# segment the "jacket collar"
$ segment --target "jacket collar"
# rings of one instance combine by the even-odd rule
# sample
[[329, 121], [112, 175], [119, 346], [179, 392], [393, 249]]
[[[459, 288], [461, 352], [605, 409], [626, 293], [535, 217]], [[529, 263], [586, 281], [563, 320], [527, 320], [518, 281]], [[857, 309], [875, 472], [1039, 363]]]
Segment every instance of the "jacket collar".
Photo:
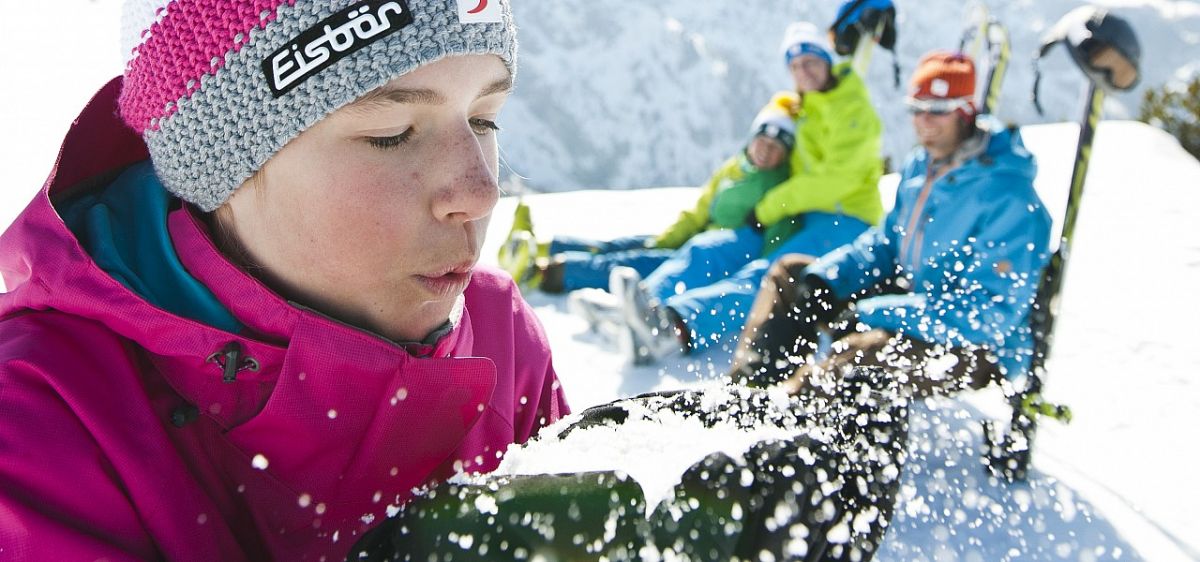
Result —
[[[209, 228], [191, 205], [185, 205], [168, 216], [168, 227], [183, 264], [199, 281], [212, 290], [217, 299], [247, 326], [249, 332], [260, 334], [268, 339], [288, 340], [296, 323], [303, 317], [326, 324], [328, 329], [345, 333], [353, 339], [388, 352], [402, 351], [420, 357], [447, 357], [462, 339], [461, 318], [438, 330], [423, 342], [405, 342], [397, 343], [365, 330], [346, 324], [315, 311], [286, 300], [230, 261], [216, 246]], [[461, 300], [455, 315], [462, 315]]]
[[455, 350], [469, 349], [472, 337], [462, 329], [466, 316], [435, 343], [404, 347], [372, 334], [292, 305], [230, 262], [215, 248], [206, 226], [186, 206], [167, 217], [170, 235], [184, 267], [198, 279], [248, 328], [236, 335], [165, 311], [154, 306], [101, 270], [93, 261], [59, 216], [52, 201], [78, 189], [102, 189], [122, 170], [149, 157], [143, 141], [120, 121], [115, 109], [122, 82], [119, 76], [101, 88], [80, 114], [62, 144], [53, 172], [39, 193], [0, 238], [0, 269], [9, 292], [0, 296], [0, 314], [16, 309], [54, 309], [101, 322], [117, 333], [162, 356], [183, 356], [201, 364], [235, 340], [261, 361], [282, 360], [283, 348], [302, 317], [390, 355], [408, 351], [418, 356], [447, 357]]
[[802, 95], [801, 111], [806, 112], [815, 107], [838, 104], [840, 99], [861, 96], [865, 87], [861, 79], [854, 73], [851, 65], [846, 62], [835, 65], [831, 70], [831, 78], [837, 82], [833, 87], [827, 90], [807, 92]]
[[[977, 117], [975, 130], [950, 157], [952, 164], [944, 175], [953, 175], [960, 181], [983, 174], [993, 175], [1002, 173], [1019, 175], [1032, 181], [1036, 174], [1036, 164], [1032, 155], [1025, 149], [1018, 130], [1007, 126], [988, 114]], [[914, 154], [914, 163], [922, 170], [928, 170], [930, 163], [929, 153], [921, 146]]]

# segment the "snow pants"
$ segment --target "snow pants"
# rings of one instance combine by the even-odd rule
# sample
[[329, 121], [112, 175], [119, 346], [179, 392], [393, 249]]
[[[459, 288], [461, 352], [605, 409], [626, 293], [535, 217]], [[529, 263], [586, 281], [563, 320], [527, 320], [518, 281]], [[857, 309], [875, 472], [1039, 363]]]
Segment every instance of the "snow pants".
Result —
[[814, 212], [803, 215], [803, 228], [783, 243], [770, 255], [762, 256], [764, 236], [747, 226], [733, 230], [716, 230], [702, 233], [694, 237], [644, 279], [644, 284], [652, 296], [679, 315], [689, 329], [689, 346], [692, 351], [701, 351], [721, 341], [728, 335], [740, 331], [757, 294], [763, 277], [772, 263], [781, 256], [795, 253], [819, 256], [851, 242], [870, 225], [850, 216]]
[[551, 240], [548, 254], [563, 263], [563, 292], [587, 288], [599, 288], [607, 290], [609, 283], [609, 275], [613, 268], [620, 266], [632, 267], [643, 276], [648, 275], [669, 258], [676, 250], [646, 247], [655, 237], [650, 235], [637, 235], [606, 241], [566, 236], [556, 236]]
[[[805, 268], [816, 259], [802, 254], [782, 257], [773, 265], [756, 298], [734, 354], [732, 377], [751, 386], [764, 387], [788, 381], [789, 389], [803, 391], [811, 381], [815, 372], [838, 373], [861, 367], [905, 370], [911, 389], [921, 396], [969, 387], [980, 388], [1001, 377], [996, 357], [980, 346], [972, 349], [938, 345], [882, 330], [861, 330], [853, 312], [860, 303], [885, 295], [907, 293], [908, 289], [894, 280], [889, 279], [842, 302], [836, 300], [820, 278], [806, 274]], [[814, 361], [818, 348], [818, 333], [826, 330], [834, 344], [828, 355]], [[925, 369], [932, 361], [953, 357], [948, 369], [932, 374]], [[946, 365], [938, 360], [936, 366]]]
[[[444, 484], [419, 496], [358, 541], [347, 560], [436, 560], [477, 561], [538, 556], [548, 560], [674, 560], [713, 561], [744, 560], [869, 561], [878, 549], [893, 511], [907, 444], [907, 409], [905, 401], [891, 401], [875, 389], [889, 387], [881, 372], [863, 371], [846, 378], [837, 396], [827, 401], [791, 400], [790, 426], [799, 432], [792, 438], [759, 441], [742, 455], [711, 454], [688, 468], [668, 495], [656, 506], [648, 504], [639, 484], [621, 471], [479, 477], [468, 483]], [[643, 408], [672, 410], [710, 426], [719, 423], [753, 426], [781, 421], [766, 412], [778, 407], [779, 401], [760, 391], [745, 401], [713, 407], [723, 399], [700, 390], [633, 397]], [[563, 440], [568, 432], [594, 426], [618, 426], [630, 418], [630, 410], [621, 401], [584, 410], [577, 422], [555, 436]], [[637, 433], [622, 434], [631, 450], [638, 448]]]

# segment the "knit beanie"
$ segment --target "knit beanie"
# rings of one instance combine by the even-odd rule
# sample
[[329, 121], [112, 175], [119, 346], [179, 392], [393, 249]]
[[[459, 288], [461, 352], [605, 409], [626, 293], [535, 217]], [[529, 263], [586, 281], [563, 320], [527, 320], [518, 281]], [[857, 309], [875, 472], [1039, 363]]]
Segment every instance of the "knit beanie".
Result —
[[970, 114], [974, 116], [975, 108], [973, 100], [976, 82], [975, 66], [971, 58], [965, 54], [939, 50], [934, 50], [921, 57], [910, 81], [909, 97], [916, 99], [960, 99], [965, 98], [970, 101]]
[[496, 54], [514, 75], [517, 44], [509, 0], [127, 0], [123, 8], [122, 33], [126, 63], [118, 110], [124, 122], [145, 139], [158, 177], [169, 191], [207, 211], [214, 210], [289, 141], [332, 112], [409, 71], [454, 54]]
[[802, 55], [811, 55], [819, 57], [832, 66], [833, 62], [828, 45], [827, 35], [821, 32], [814, 24], [804, 21], [791, 23], [786, 30], [781, 46], [781, 50], [786, 63], [790, 64], [793, 59]]
[[792, 117], [781, 107], [771, 104], [761, 110], [752, 123], [752, 137], [763, 136], [779, 141], [790, 153], [795, 145], [795, 137], [796, 125]]

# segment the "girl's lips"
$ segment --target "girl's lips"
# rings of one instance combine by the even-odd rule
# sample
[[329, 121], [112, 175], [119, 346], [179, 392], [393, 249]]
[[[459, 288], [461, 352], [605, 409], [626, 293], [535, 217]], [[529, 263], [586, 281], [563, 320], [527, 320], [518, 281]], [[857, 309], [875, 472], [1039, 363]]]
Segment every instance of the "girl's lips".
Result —
[[444, 298], [455, 297], [464, 292], [471, 279], [471, 270], [467, 269], [464, 271], [453, 271], [434, 276], [418, 275], [415, 277], [421, 285], [439, 298]]

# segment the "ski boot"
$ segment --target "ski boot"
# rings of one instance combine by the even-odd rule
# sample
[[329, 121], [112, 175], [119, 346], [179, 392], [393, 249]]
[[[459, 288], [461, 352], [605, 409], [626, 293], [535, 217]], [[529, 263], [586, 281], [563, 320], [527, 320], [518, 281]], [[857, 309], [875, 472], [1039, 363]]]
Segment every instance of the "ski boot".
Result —
[[602, 289], [587, 288], [570, 292], [567, 299], [568, 311], [584, 319], [587, 323], [589, 331], [598, 333], [607, 328], [612, 328], [623, 326], [624, 322], [621, 312], [620, 301], [612, 294]]
[[511, 232], [508, 238], [502, 245], [499, 252], [498, 261], [501, 268], [508, 272], [523, 290], [527, 290], [537, 287], [540, 280], [540, 271], [536, 264], [538, 249], [538, 245], [531, 231], [520, 230]]
[[622, 347], [630, 358], [633, 365], [648, 365], [672, 355], [686, 353], [686, 349], [680, 338], [679, 320], [673, 317], [671, 311], [653, 301], [641, 284], [641, 276], [635, 269], [627, 267], [615, 267], [610, 274], [610, 293], [618, 299], [625, 326]]

